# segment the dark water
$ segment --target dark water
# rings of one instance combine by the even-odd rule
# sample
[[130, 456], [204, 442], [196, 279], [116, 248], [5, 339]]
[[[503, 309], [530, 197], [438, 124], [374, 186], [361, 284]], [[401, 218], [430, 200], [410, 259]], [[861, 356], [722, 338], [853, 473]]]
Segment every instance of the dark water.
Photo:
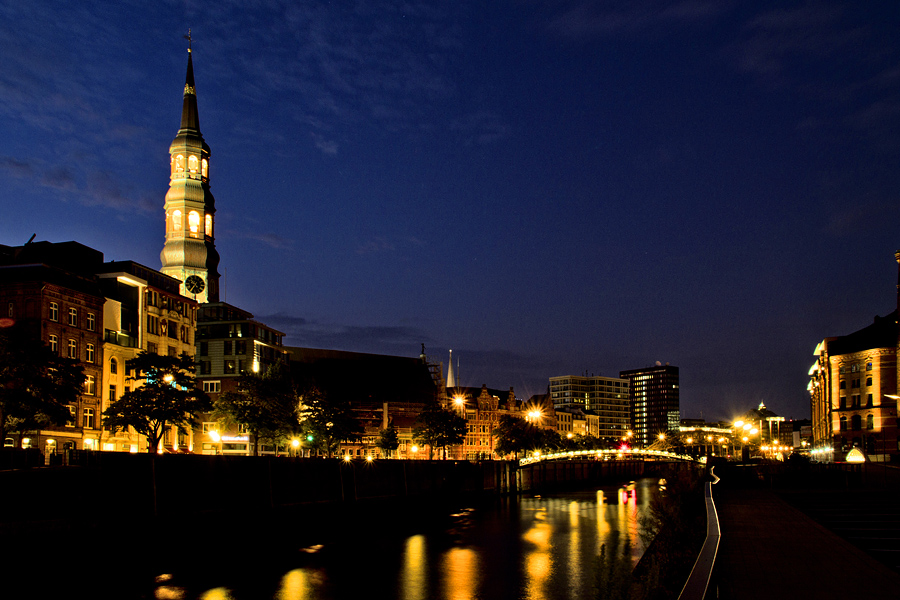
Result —
[[401, 598], [413, 600], [525, 599], [530, 600], [599, 598], [602, 554], [628, 555], [623, 564], [634, 565], [643, 552], [639, 517], [645, 512], [655, 482], [643, 480], [625, 486], [540, 497], [507, 498], [480, 505], [457, 507], [420, 522], [406, 523], [402, 515], [372, 515], [364, 519], [334, 524], [334, 535], [326, 543], [293, 548], [289, 539], [279, 539], [277, 533], [264, 538], [220, 524], [207, 524], [196, 559], [175, 560], [154, 574], [151, 581], [136, 582], [131, 596], [120, 581], [116, 597], [221, 600], [271, 599], [290, 600], [361, 598]]

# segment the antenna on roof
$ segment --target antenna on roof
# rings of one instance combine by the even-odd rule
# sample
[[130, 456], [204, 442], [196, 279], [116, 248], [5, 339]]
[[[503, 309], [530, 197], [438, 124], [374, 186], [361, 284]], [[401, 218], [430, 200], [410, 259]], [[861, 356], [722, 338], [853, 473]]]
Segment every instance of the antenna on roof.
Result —
[[31, 243], [35, 238], [36, 237], [36, 233], [34, 234], [33, 234], [26, 244], [26, 245]]

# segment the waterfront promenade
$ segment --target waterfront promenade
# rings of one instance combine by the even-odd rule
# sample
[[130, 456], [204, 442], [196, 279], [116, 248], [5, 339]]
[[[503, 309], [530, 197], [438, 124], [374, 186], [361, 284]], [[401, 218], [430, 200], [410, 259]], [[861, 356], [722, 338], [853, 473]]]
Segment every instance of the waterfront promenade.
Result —
[[900, 540], [896, 516], [872, 508], [893, 506], [900, 483], [900, 470], [868, 464], [864, 473], [857, 474], [856, 481], [846, 481], [844, 485], [779, 487], [762, 481], [753, 486], [725, 475], [712, 489], [721, 529], [721, 543], [706, 599], [747, 600], [790, 598], [900, 598]]

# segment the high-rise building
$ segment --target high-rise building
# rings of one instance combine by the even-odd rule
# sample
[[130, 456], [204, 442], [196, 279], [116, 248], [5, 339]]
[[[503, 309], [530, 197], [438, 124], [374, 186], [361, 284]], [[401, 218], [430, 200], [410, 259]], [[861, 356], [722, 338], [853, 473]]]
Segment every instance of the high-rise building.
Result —
[[598, 376], [566, 376], [550, 377], [550, 397], [555, 410], [561, 411], [582, 409], [586, 415], [597, 415], [596, 437], [618, 439], [625, 435], [630, 426], [630, 398], [629, 387], [630, 383], [628, 379]]
[[630, 380], [631, 402], [631, 419], [635, 443], [646, 446], [655, 441], [660, 434], [665, 434], [670, 431], [678, 431], [680, 423], [679, 392], [679, 368], [674, 366], [657, 364], [656, 366], [620, 372], [620, 378]]
[[202, 303], [219, 301], [219, 255], [215, 247], [214, 230], [215, 201], [210, 189], [210, 149], [204, 140], [199, 127], [199, 118], [191, 52], [189, 48], [180, 128], [170, 147], [170, 184], [165, 200], [165, 244], [160, 256], [163, 273], [181, 281], [181, 293]]

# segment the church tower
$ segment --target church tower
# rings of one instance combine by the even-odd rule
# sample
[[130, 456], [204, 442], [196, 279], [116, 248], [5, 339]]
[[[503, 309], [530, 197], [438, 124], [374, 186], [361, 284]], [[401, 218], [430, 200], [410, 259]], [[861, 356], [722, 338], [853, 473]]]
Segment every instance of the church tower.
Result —
[[170, 186], [165, 198], [165, 244], [160, 256], [163, 273], [182, 281], [181, 293], [202, 303], [219, 302], [219, 274], [217, 270], [220, 258], [214, 244], [214, 225], [215, 203], [209, 184], [210, 150], [200, 131], [191, 52], [189, 47], [186, 79], [180, 128], [170, 147]]

